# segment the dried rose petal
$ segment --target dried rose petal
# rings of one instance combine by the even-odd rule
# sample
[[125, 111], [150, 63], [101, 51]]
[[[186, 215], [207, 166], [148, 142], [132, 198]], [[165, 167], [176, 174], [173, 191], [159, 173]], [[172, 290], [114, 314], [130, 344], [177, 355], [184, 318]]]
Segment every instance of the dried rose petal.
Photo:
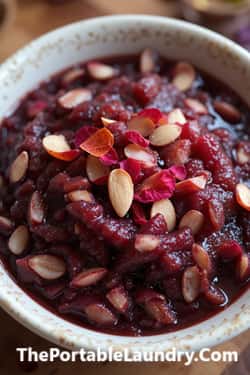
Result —
[[156, 173], [149, 177], [145, 180], [143, 182], [137, 191], [136, 190], [135, 199], [140, 202], [146, 203], [158, 201], [165, 198], [169, 198], [172, 196], [175, 189], [175, 180], [172, 174], [167, 170], [163, 170]]
[[81, 144], [98, 130], [99, 129], [93, 126], [88, 126], [86, 125], [77, 130], [77, 131], [75, 135], [75, 139], [74, 141], [75, 147], [79, 148]]
[[178, 180], [184, 180], [187, 176], [187, 172], [185, 167], [183, 166], [174, 166], [176, 165], [172, 166], [168, 169], [171, 174]]
[[112, 133], [107, 129], [103, 128], [98, 130], [80, 145], [80, 148], [93, 156], [100, 157], [104, 155], [113, 147], [114, 143], [114, 137]]
[[120, 162], [120, 167], [129, 173], [134, 183], [136, 183], [139, 181], [141, 174], [141, 163], [138, 161], [134, 159], [129, 158]]
[[163, 114], [159, 109], [155, 108], [146, 108], [138, 113], [137, 116], [143, 118], [149, 118], [153, 123], [157, 125], [162, 118], [163, 116]]
[[110, 166], [115, 165], [118, 163], [119, 159], [118, 155], [115, 149], [113, 148], [111, 148], [106, 154], [100, 157], [100, 162], [106, 166]]
[[134, 130], [130, 130], [125, 133], [125, 137], [127, 140], [127, 141], [140, 146], [143, 147], [147, 147], [149, 145], [149, 141], [142, 136], [138, 131]]
[[142, 206], [139, 203], [135, 202], [134, 202], [132, 206], [132, 214], [134, 222], [139, 225], [145, 225], [147, 223], [147, 219], [146, 218], [145, 213]]
[[225, 240], [219, 247], [218, 245], [217, 251], [221, 258], [225, 260], [232, 260], [243, 255], [243, 249], [237, 241], [233, 240]]

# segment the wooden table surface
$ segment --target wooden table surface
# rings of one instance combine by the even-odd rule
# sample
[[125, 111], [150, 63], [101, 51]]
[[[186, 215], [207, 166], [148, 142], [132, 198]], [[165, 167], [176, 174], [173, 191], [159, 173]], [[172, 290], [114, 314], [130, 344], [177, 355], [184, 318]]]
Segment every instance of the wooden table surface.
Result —
[[[225, 363], [196, 363], [187, 368], [183, 363], [171, 364], [143, 364], [113, 363], [98, 364], [66, 363], [40, 364], [31, 368], [25, 368], [17, 362], [16, 347], [25, 346], [30, 346], [39, 351], [48, 349], [52, 344], [35, 335], [17, 323], [0, 309], [0, 327], [1, 331], [0, 348], [0, 375], [14, 375], [21, 374], [28, 370], [37, 375], [68, 375], [74, 371], [77, 375], [80, 371], [92, 375], [113, 375], [117, 374], [124, 375], [128, 372], [133, 375], [142, 370], [147, 375], [155, 374], [159, 375], [167, 373], [177, 375], [196, 375], [209, 374], [218, 375], [225, 374], [246, 375], [250, 373], [250, 365], [249, 361], [250, 347], [247, 349], [250, 339], [250, 332], [245, 333], [217, 348], [219, 350], [237, 350], [241, 355], [240, 363], [231, 366]], [[0, 63], [16, 50], [34, 38], [56, 27], [78, 20], [91, 17], [110, 14], [129, 13], [141, 13], [173, 16], [177, 14], [176, 1], [150, 0], [65, 0], [65, 4], [59, 6], [51, 5], [45, 0], [18, 0], [16, 18], [6, 33], [1, 35], [0, 52]]]

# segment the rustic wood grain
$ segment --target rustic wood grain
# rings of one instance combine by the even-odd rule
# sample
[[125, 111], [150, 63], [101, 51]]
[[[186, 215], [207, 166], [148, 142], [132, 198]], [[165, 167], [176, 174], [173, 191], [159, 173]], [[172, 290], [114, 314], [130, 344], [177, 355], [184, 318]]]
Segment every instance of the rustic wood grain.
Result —
[[[224, 375], [246, 375], [250, 373], [249, 362], [250, 347], [246, 348], [250, 339], [250, 332], [245, 333], [217, 348], [219, 350], [236, 350], [243, 353], [239, 364], [229, 366], [225, 363], [196, 363], [187, 368], [183, 363], [171, 364], [145, 364], [113, 363], [98, 364], [64, 363], [42, 364], [24, 367], [17, 362], [16, 347], [25, 346], [30, 346], [39, 351], [47, 349], [53, 345], [27, 330], [2, 311], [0, 309], [0, 325], [1, 329], [0, 350], [0, 375], [17, 375], [22, 374], [29, 370], [38, 375], [65, 375], [83, 373], [90, 375], [123, 375], [128, 374], [135, 375], [140, 371], [148, 375], [163, 375], [167, 373], [175, 375], [201, 375], [206, 374], [221, 375], [224, 371]], [[16, 50], [34, 38], [56, 27], [85, 18], [109, 14], [134, 13], [156, 14], [174, 16], [177, 11], [175, 1], [151, 0], [69, 0], [60, 6], [52, 6], [45, 0], [18, 0], [18, 10], [15, 21], [5, 34], [1, 35], [0, 52], [0, 61], [2, 61]]]

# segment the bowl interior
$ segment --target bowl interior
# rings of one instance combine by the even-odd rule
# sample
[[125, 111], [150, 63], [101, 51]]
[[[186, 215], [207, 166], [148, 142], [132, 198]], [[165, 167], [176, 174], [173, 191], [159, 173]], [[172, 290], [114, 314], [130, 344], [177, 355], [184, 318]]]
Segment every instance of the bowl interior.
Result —
[[[188, 60], [196, 66], [228, 84], [250, 105], [250, 55], [245, 51], [230, 41], [212, 32], [185, 22], [158, 17], [148, 16], [127, 16], [106, 17], [73, 24], [44, 36], [23, 49], [15, 55], [0, 67], [0, 80], [2, 84], [2, 89], [0, 93], [0, 119], [14, 109], [25, 94], [54, 73], [78, 62], [106, 56], [139, 53], [143, 48], [152, 46], [164, 56], [171, 59]], [[76, 326], [54, 315], [37, 304], [18, 288], [10, 276], [6, 273], [4, 266], [0, 263], [0, 305], [16, 319], [29, 328], [53, 342], [69, 348], [78, 348], [82, 347], [93, 348], [100, 347], [106, 350], [109, 345], [119, 349], [125, 347], [135, 351], [166, 350], [174, 346], [179, 350], [188, 349], [198, 349], [205, 346], [211, 346], [231, 337], [250, 327], [250, 291], [247, 292], [224, 312], [202, 323], [186, 329], [172, 333], [140, 338], [119, 337], [96, 332]]]

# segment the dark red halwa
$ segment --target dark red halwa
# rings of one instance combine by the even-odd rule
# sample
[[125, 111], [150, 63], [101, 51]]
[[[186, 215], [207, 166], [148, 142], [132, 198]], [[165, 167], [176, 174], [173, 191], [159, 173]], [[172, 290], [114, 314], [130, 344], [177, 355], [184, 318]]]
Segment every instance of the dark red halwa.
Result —
[[184, 62], [170, 63], [147, 48], [139, 57], [115, 58], [105, 63], [95, 62], [81, 64], [55, 76], [27, 95], [14, 113], [2, 122], [0, 143], [1, 176], [0, 249], [2, 257], [21, 287], [53, 311], [79, 324], [116, 334], [129, 335], [142, 335], [166, 332], [192, 325], [220, 311], [242, 293], [248, 285], [250, 269], [250, 168], [249, 111], [237, 96], [227, 88]]

